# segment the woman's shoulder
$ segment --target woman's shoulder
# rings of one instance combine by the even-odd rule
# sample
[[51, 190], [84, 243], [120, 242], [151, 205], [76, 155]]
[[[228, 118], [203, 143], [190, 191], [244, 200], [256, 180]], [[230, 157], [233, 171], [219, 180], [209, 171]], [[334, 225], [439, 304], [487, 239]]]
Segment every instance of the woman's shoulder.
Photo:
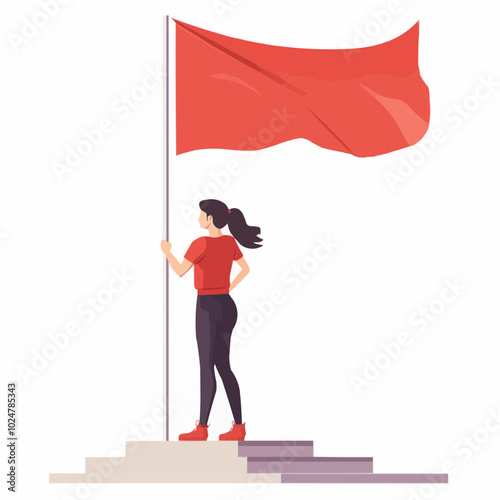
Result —
[[231, 235], [224, 235], [223, 238], [227, 239], [225, 240], [231, 243], [232, 244], [236, 244], [236, 239]]
[[191, 245], [193, 246], [200, 247], [206, 246], [206, 244], [208, 237], [204, 236], [201, 236], [192, 241]]

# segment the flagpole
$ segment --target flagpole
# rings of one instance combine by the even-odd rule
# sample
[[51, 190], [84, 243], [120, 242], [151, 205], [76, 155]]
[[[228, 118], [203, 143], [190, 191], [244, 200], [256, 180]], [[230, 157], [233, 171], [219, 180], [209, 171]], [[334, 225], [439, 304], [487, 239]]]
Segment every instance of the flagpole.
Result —
[[[169, 110], [169, 19], [168, 14], [166, 17], [166, 52], [165, 91], [166, 116], [165, 125], [165, 208], [166, 241], [170, 241], [169, 238]], [[165, 379], [166, 423], [165, 433], [166, 441], [169, 441], [169, 266], [167, 259], [165, 259], [166, 263], [165, 280], [165, 373]]]

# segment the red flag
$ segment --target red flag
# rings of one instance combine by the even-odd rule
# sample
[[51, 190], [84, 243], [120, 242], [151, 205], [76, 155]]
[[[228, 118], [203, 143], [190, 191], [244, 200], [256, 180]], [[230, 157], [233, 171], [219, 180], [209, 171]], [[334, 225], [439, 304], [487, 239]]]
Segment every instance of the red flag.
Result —
[[362, 157], [379, 155], [410, 146], [418, 142], [427, 131], [430, 115], [428, 88], [420, 76], [418, 64], [418, 23], [396, 39], [375, 46], [357, 49], [301, 49], [261, 44], [229, 37], [176, 21], [176, 96], [177, 118], [177, 154], [199, 149], [214, 148], [237, 150], [252, 150], [261, 149], [297, 138], [305, 138], [321, 147]]

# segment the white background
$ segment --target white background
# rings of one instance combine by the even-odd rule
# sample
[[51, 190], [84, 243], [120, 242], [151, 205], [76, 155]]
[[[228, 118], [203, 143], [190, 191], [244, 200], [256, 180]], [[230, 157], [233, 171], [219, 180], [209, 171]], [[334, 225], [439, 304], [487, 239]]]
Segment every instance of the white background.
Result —
[[[25, 23], [42, 19], [40, 2], [27, 0], [3, 4], [1, 22], [2, 91], [1, 96], [2, 135], [0, 193], [0, 273], [3, 392], [7, 379], [18, 381], [19, 498], [132, 498], [146, 493], [151, 499], [184, 494], [221, 499], [331, 497], [405, 500], [409, 498], [464, 499], [486, 494], [498, 497], [500, 424], [493, 424], [490, 414], [500, 415], [498, 346], [500, 290], [498, 220], [499, 48], [498, 10], [493, 2], [412, 1], [388, 2], [226, 0], [222, 1], [67, 1], [44, 26], [28, 29]], [[375, 472], [434, 472], [451, 463], [450, 485], [437, 488], [402, 485], [104, 485], [84, 492], [73, 485], [48, 485], [48, 472], [84, 472], [84, 457], [123, 454], [125, 439], [162, 440], [163, 424], [157, 417], [163, 395], [163, 257], [159, 246], [163, 233], [162, 83], [145, 92], [137, 90], [147, 73], [162, 65], [163, 16], [167, 14], [200, 27], [241, 38], [277, 45], [324, 48], [370, 45], [396, 38], [420, 19], [420, 70], [430, 89], [432, 117], [424, 154], [421, 145], [375, 158], [359, 159], [298, 140], [258, 152], [248, 161], [249, 153], [214, 150], [193, 152], [171, 160], [171, 239], [174, 253], [181, 258], [191, 240], [202, 235], [194, 214], [183, 211], [201, 190], [243, 210], [249, 223], [262, 227], [263, 248], [244, 252], [253, 271], [233, 293], [241, 320], [234, 332], [232, 366], [240, 382], [248, 439], [313, 439], [318, 456], [374, 456]], [[192, 429], [198, 416], [198, 363], [194, 330], [195, 293], [191, 275], [171, 279], [171, 438]], [[113, 128], [78, 165], [58, 179], [54, 167], [104, 119]], [[232, 417], [219, 378], [209, 440], [230, 429]], [[319, 238], [331, 238], [340, 246], [323, 262], [311, 261]], [[258, 309], [276, 288], [285, 300], [259, 322]], [[413, 340], [389, 360], [381, 346], [394, 342], [403, 331]], [[81, 314], [89, 297], [112, 298], [94, 318]], [[446, 280], [458, 282], [463, 289], [450, 305], [439, 302]], [[387, 363], [357, 392], [352, 376], [363, 377], [368, 363]], [[109, 295], [105, 290], [115, 271], [131, 277], [123, 291]], [[294, 265], [314, 269], [294, 288], [286, 279]], [[213, 180], [231, 161], [239, 170], [223, 188]], [[417, 165], [391, 190], [387, 172], [397, 173], [403, 163]], [[415, 323], [415, 314], [431, 305], [440, 312], [429, 321]], [[120, 103], [126, 93], [142, 98], [131, 107]], [[80, 332], [70, 338], [62, 332], [74, 321]], [[2, 409], [1, 431], [6, 434], [5, 413]], [[481, 81], [497, 82], [488, 90]], [[56, 336], [64, 347], [53, 349]], [[258, 326], [243, 329], [250, 320]]]

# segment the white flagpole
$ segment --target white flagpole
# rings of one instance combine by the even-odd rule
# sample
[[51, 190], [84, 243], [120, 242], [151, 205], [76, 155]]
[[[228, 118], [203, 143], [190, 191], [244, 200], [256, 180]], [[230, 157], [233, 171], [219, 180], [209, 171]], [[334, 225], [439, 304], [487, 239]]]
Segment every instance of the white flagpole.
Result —
[[[170, 18], [167, 14], [165, 28], [165, 95], [164, 93], [165, 103], [164, 109], [165, 117], [164, 127], [165, 153], [164, 195], [164, 220], [166, 241], [169, 241], [169, 145], [169, 114], [170, 110], [169, 103], [169, 32]], [[169, 442], [169, 266], [167, 259], [164, 259], [165, 263], [165, 292], [164, 296], [165, 302], [165, 320], [164, 360], [165, 408], [165, 439]]]

